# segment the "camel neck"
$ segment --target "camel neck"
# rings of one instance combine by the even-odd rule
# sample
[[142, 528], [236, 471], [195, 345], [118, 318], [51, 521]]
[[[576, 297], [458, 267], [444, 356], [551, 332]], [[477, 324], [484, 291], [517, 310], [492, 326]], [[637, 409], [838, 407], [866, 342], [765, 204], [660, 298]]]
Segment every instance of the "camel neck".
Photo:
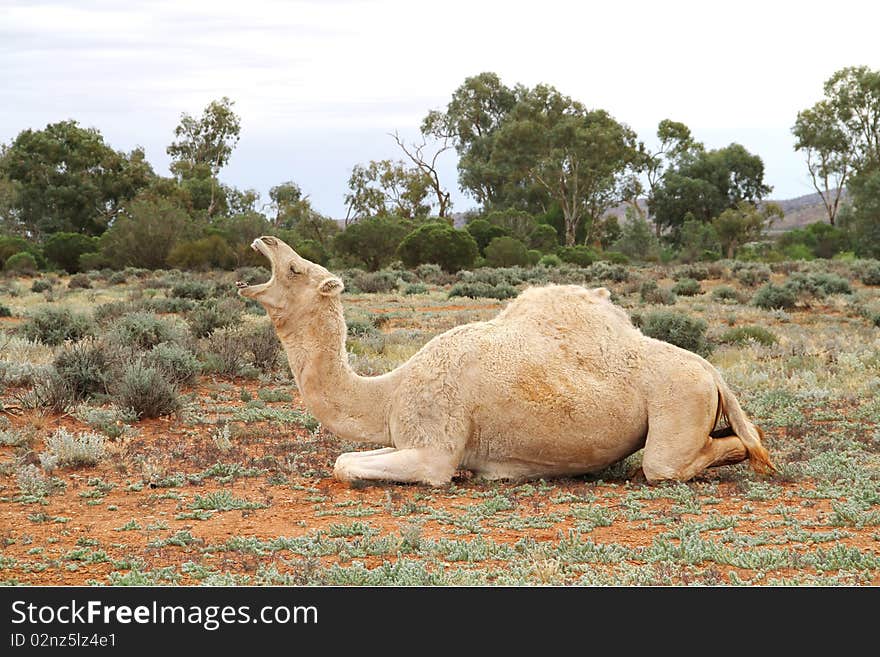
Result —
[[385, 412], [389, 392], [388, 377], [363, 377], [354, 372], [349, 364], [345, 346], [346, 329], [340, 300], [333, 299], [307, 322], [295, 322], [290, 326], [277, 326], [279, 336], [287, 354], [290, 367], [305, 405], [326, 429], [345, 439], [390, 446], [385, 424]]

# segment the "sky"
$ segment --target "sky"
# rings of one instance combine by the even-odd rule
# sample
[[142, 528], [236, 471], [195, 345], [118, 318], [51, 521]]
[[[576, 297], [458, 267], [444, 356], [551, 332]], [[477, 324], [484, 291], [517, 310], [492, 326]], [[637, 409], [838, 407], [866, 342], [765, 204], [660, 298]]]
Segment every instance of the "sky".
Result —
[[[106, 0], [0, 0], [0, 142], [8, 143], [22, 130], [68, 119], [99, 129], [111, 147], [127, 151], [141, 145], [157, 173], [169, 175], [166, 149], [183, 112], [198, 117], [209, 102], [228, 95], [241, 119], [241, 138], [220, 180], [243, 189], [256, 189], [267, 202], [269, 188], [288, 179], [299, 184], [317, 210], [331, 217], [343, 218], [348, 176], [355, 164], [402, 155], [389, 133], [397, 131], [408, 140], [418, 139], [420, 121], [430, 109], [443, 109], [454, 91], [469, 76], [492, 70], [508, 85], [547, 83], [592, 109], [604, 108], [652, 145], [658, 121], [667, 118], [683, 122], [710, 149], [736, 142], [762, 157], [772, 198], [788, 198], [813, 192], [802, 155], [794, 151], [791, 128], [798, 112], [822, 98], [822, 82], [843, 66], [861, 65], [880, 69], [880, 50], [876, 38], [880, 3], [853, 0], [781, 2], [742, 0], [735, 2], [637, 1], [581, 2], [342, 0], [298, 1]], [[454, 211], [466, 211], [477, 204], [458, 190], [455, 153], [440, 155], [442, 181], [453, 193]]]

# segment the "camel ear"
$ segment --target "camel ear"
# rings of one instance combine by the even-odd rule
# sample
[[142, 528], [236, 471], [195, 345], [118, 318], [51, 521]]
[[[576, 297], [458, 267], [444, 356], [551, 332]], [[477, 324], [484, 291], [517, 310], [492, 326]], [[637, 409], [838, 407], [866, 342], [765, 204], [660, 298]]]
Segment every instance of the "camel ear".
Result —
[[342, 293], [344, 287], [343, 283], [338, 277], [331, 277], [324, 280], [319, 284], [318, 289], [319, 293], [325, 296], [329, 296]]
[[603, 299], [609, 299], [611, 295], [610, 291], [604, 287], [598, 287], [600, 288], [595, 288], [591, 291]]

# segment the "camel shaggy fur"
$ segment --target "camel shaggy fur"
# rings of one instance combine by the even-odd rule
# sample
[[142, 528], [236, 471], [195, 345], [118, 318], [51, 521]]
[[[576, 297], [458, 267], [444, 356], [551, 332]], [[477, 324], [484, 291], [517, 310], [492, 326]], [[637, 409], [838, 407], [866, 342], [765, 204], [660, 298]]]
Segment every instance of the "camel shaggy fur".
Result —
[[[327, 429], [343, 438], [381, 446], [375, 450], [341, 454], [333, 472], [341, 481], [378, 480], [444, 485], [460, 467], [490, 479], [577, 475], [600, 470], [644, 448], [642, 468], [647, 481], [688, 480], [708, 467], [740, 462], [748, 458], [757, 471], [773, 469], [761, 436], [715, 368], [700, 356], [641, 334], [623, 310], [613, 305], [605, 288], [589, 289], [574, 284], [528, 288], [494, 319], [459, 326], [433, 338], [408, 361], [386, 375], [361, 377], [349, 367], [345, 345], [346, 331], [341, 298], [344, 283], [319, 265], [305, 260], [277, 237], [260, 237], [252, 243], [272, 263], [272, 279], [260, 285], [237, 284], [241, 295], [258, 300], [267, 310], [287, 354], [291, 370], [305, 404]], [[728, 429], [715, 429], [721, 415], [728, 419]]]

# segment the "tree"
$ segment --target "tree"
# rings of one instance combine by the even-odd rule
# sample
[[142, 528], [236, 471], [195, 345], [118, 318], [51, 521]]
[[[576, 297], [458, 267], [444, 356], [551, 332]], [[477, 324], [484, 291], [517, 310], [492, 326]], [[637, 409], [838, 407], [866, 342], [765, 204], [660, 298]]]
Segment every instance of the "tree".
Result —
[[413, 229], [412, 223], [395, 217], [382, 216], [365, 219], [350, 225], [333, 239], [333, 247], [338, 253], [363, 264], [371, 271], [375, 271], [387, 265], [394, 259], [397, 248], [401, 242]]
[[764, 183], [764, 166], [760, 157], [749, 152], [741, 145], [733, 143], [724, 148], [708, 151], [696, 150], [683, 155], [677, 165], [667, 170], [649, 203], [656, 224], [672, 231], [672, 242], [681, 244], [681, 229], [688, 218], [708, 222], [729, 208], [736, 208], [741, 201], [757, 203], [773, 189]]
[[344, 197], [347, 208], [346, 225], [360, 219], [371, 216], [397, 216], [410, 220], [427, 217], [431, 209], [427, 199], [429, 191], [433, 184], [431, 176], [418, 168], [410, 168], [402, 161], [381, 160], [370, 162], [365, 166], [359, 164], [354, 166], [348, 182], [350, 192]]
[[555, 228], [547, 224], [537, 224], [528, 237], [528, 244], [530, 248], [540, 251], [542, 253], [552, 253], [559, 245], [558, 234]]
[[489, 243], [495, 238], [509, 235], [509, 231], [501, 226], [493, 224], [485, 219], [476, 219], [465, 225], [465, 230], [473, 237], [477, 244], [481, 255], [485, 255], [485, 250]]
[[806, 152], [808, 170], [814, 187], [822, 199], [830, 224], [834, 225], [846, 182], [851, 171], [854, 153], [846, 128], [842, 126], [832, 105], [826, 101], [820, 101], [811, 108], [799, 112], [795, 125], [792, 130], [796, 138], [795, 150]]
[[443, 221], [424, 224], [406, 236], [397, 249], [397, 254], [407, 267], [415, 267], [421, 264], [436, 264], [448, 272], [453, 272], [472, 265], [478, 256], [477, 244], [467, 231], [458, 230]]
[[856, 254], [862, 257], [880, 259], [880, 168], [873, 168], [862, 172], [852, 178], [849, 186], [850, 196], [850, 203], [841, 210], [840, 219], [841, 224], [851, 236], [852, 243]]
[[459, 156], [459, 186], [485, 208], [506, 206], [509, 186], [509, 181], [492, 161], [493, 135], [516, 103], [516, 93], [503, 84], [496, 73], [485, 72], [475, 76], [466, 78], [463, 84], [455, 90], [444, 112], [431, 111], [422, 122], [422, 134], [443, 140], [450, 139]]
[[441, 184], [437, 167], [437, 160], [442, 153], [452, 148], [448, 138], [444, 137], [433, 155], [427, 155], [425, 150], [427, 146], [427, 135], [423, 135], [422, 144], [413, 144], [408, 147], [395, 131], [393, 137], [400, 148], [424, 177], [436, 198], [437, 214], [438, 218], [451, 220], [448, 216], [452, 206], [450, 194]]
[[182, 181], [207, 181], [210, 192], [209, 202], [206, 209], [208, 216], [213, 216], [217, 210], [217, 193], [219, 186], [217, 179], [219, 172], [228, 162], [233, 150], [240, 138], [240, 117], [233, 112], [232, 107], [235, 103], [225, 96], [218, 101], [212, 101], [204, 110], [202, 116], [198, 119], [186, 113], [181, 114], [181, 120], [174, 132], [176, 140], [165, 149], [172, 160], [171, 171]]
[[725, 210], [716, 218], [712, 222], [722, 248], [728, 259], [732, 259], [737, 248], [747, 242], [760, 239], [768, 225], [776, 219], [784, 216], [781, 207], [774, 203], [766, 203], [759, 207], [747, 201], [741, 201], [736, 208], [729, 208]]
[[526, 246], [517, 239], [507, 236], [494, 238], [485, 249], [485, 253], [487, 264], [492, 267], [526, 266], [529, 262], [527, 250]]
[[100, 242], [101, 252], [114, 267], [121, 268], [131, 266], [153, 269], [163, 268], [171, 250], [177, 242], [194, 237], [195, 230], [191, 219], [184, 209], [166, 199], [145, 195], [141, 195], [131, 202], [125, 215], [121, 215], [102, 236]]
[[[559, 205], [563, 214], [566, 245], [574, 245], [580, 222], [586, 217], [593, 225], [619, 197], [625, 169], [636, 158], [636, 136], [631, 129], [615, 120], [605, 110], [588, 110], [580, 104], [549, 86], [539, 85], [532, 90], [521, 92], [519, 100], [493, 136], [494, 144], [492, 159], [501, 169], [515, 172], [515, 176], [532, 181], [546, 193], [548, 198]], [[587, 242], [596, 237], [588, 230]]]
[[283, 230], [294, 231], [297, 236], [296, 241], [310, 240], [319, 244], [324, 251], [330, 247], [334, 237], [339, 231], [339, 226], [337, 222], [322, 215], [313, 208], [308, 195], [304, 195], [300, 187], [295, 182], [287, 181], [271, 188], [269, 194], [271, 200], [270, 211], [275, 215], [270, 220], [276, 230]]
[[99, 245], [98, 238], [76, 233], [57, 232], [51, 235], [46, 241], [43, 247], [43, 253], [48, 260], [70, 273], [80, 272], [79, 261], [80, 256], [85, 253], [93, 253], [98, 251]]
[[645, 217], [627, 207], [625, 211], [625, 218], [619, 239], [614, 243], [613, 248], [631, 258], [644, 261], [654, 261], [658, 259], [660, 250], [660, 244], [656, 235], [652, 230]]
[[119, 215], [128, 200], [149, 183], [153, 173], [140, 148], [126, 155], [107, 146], [98, 130], [82, 128], [73, 120], [49, 124], [43, 131], [23, 130], [0, 157], [0, 179], [5, 179], [8, 208], [4, 213], [33, 236], [61, 231], [98, 235]]

